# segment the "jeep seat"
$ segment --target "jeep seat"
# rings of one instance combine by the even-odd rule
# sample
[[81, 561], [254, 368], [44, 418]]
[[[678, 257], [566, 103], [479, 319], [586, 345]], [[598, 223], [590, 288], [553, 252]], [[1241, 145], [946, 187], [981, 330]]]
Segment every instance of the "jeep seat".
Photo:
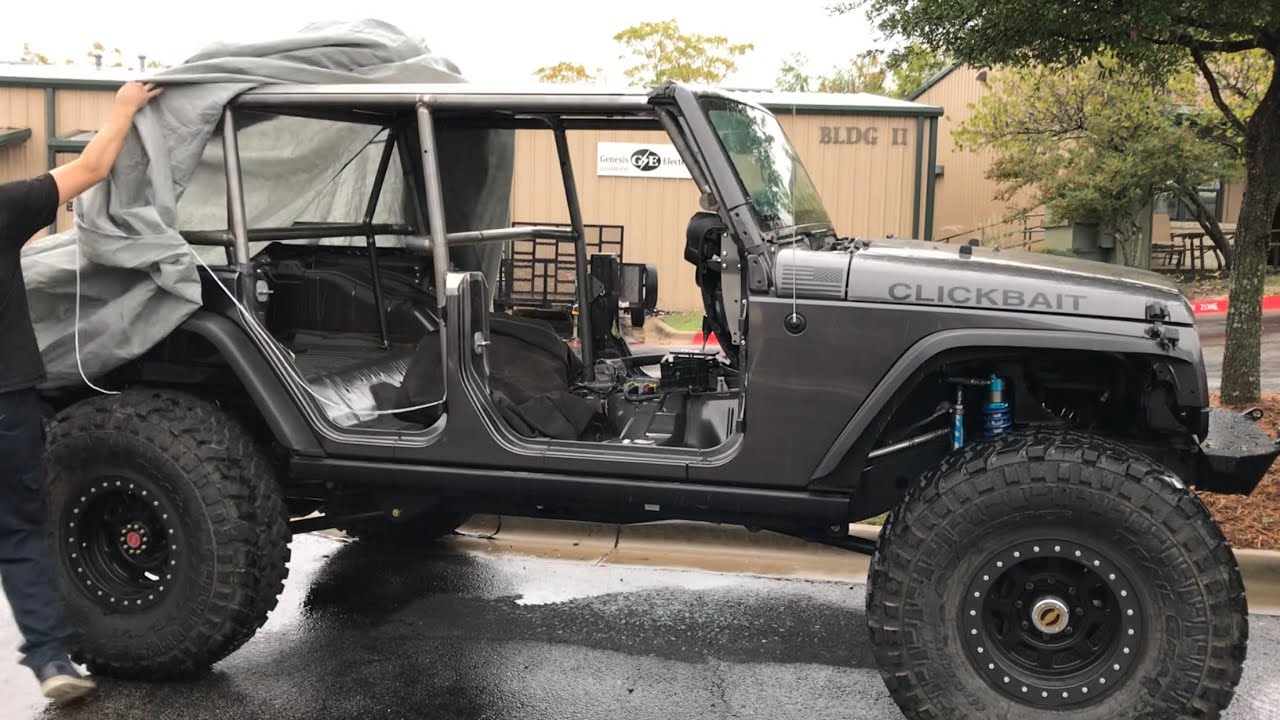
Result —
[[404, 422], [388, 414], [376, 415], [376, 411], [394, 409], [396, 392], [403, 380], [413, 353], [413, 348], [388, 350], [380, 356], [374, 356], [332, 372], [311, 375], [306, 379], [330, 420], [339, 426], [386, 429], [414, 429], [413, 425]]

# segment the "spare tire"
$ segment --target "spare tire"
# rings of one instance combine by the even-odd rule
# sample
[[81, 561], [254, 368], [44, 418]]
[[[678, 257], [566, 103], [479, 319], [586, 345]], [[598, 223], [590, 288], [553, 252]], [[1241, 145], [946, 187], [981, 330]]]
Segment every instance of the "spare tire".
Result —
[[188, 677], [202, 672], [243, 645], [265, 621], [283, 588], [289, 557], [288, 519], [273, 465], [264, 451], [235, 419], [209, 401], [176, 392], [131, 390], [120, 395], [96, 398], [73, 405], [55, 416], [48, 433], [46, 469], [49, 491], [50, 541], [69, 619], [79, 630], [72, 656], [96, 674], [146, 680]]

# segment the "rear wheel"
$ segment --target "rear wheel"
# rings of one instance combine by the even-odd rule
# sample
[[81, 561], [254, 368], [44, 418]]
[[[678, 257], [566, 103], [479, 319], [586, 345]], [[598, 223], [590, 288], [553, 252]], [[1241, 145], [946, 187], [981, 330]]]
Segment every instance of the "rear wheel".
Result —
[[1217, 718], [1231, 700], [1242, 671], [1247, 639], [1247, 611], [1242, 581], [1232, 552], [1204, 506], [1172, 473], [1120, 445], [1090, 436], [1026, 433], [977, 444], [949, 458], [918, 481], [886, 523], [871, 570], [868, 614], [873, 648], [889, 691], [909, 719], [945, 720], [974, 717], [1047, 718]]
[[80, 630], [73, 655], [94, 673], [128, 678], [162, 679], [196, 675], [239, 648], [257, 631], [277, 602], [287, 572], [289, 531], [279, 487], [270, 460], [240, 425], [210, 402], [174, 392], [132, 391], [79, 403], [56, 416], [49, 430], [47, 456], [51, 543], [70, 621]]

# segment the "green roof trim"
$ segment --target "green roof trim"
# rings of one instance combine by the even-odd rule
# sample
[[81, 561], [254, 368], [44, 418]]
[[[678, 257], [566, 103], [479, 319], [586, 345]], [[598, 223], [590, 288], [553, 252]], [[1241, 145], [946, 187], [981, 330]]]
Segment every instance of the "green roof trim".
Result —
[[22, 144], [31, 137], [32, 131], [28, 128], [0, 128], [0, 148], [5, 148]]
[[908, 100], [914, 101], [926, 92], [931, 89], [947, 77], [954, 71], [960, 67], [960, 63], [952, 63], [929, 78], [919, 87], [907, 96]]
[[0, 87], [7, 88], [59, 89], [80, 90], [116, 90], [124, 84], [124, 80], [76, 78], [61, 78], [10, 76], [0, 75]]
[[762, 100], [759, 104], [767, 108], [776, 115], [783, 115], [793, 110], [799, 114], [846, 115], [904, 117], [932, 117], [941, 116], [944, 111], [942, 107], [936, 106], [900, 107], [842, 105], [774, 103]]
[[77, 153], [82, 151], [98, 132], [95, 131], [76, 131], [69, 135], [60, 136], [49, 141], [48, 146], [50, 150], [56, 153]]

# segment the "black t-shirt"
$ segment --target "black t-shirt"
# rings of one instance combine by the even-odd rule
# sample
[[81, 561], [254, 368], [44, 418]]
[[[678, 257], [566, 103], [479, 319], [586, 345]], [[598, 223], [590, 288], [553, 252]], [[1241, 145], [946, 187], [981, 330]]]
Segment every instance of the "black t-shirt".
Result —
[[36, 178], [0, 184], [0, 393], [33, 388], [45, 382], [46, 374], [29, 313], [26, 290], [20, 263], [20, 249], [37, 232], [54, 221], [59, 204], [59, 194], [55, 179], [47, 173]]

